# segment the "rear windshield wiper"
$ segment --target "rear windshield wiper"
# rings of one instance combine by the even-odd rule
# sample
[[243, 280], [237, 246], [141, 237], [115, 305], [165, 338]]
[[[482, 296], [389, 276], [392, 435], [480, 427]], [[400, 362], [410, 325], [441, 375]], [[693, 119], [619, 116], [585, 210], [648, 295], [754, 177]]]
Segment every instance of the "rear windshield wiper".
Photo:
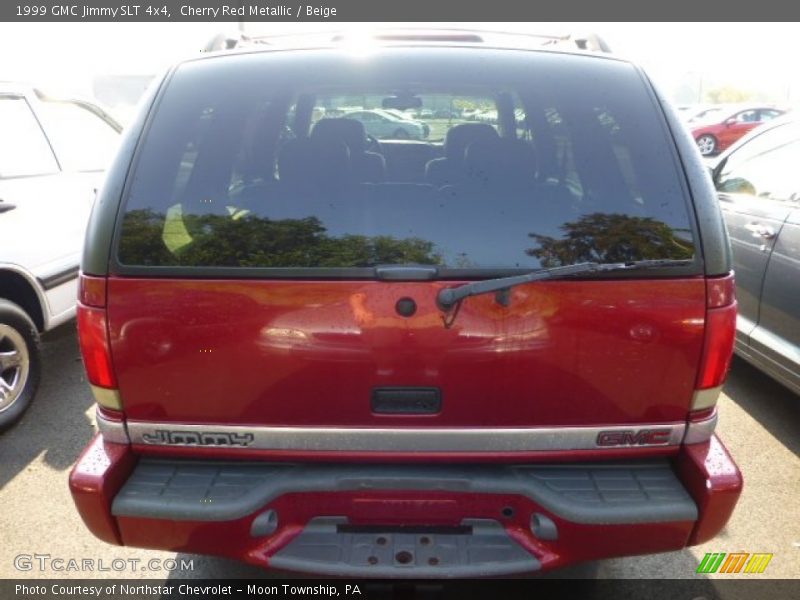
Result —
[[[659, 259], [612, 263], [587, 262], [557, 267], [540, 269], [523, 275], [483, 280], [443, 289], [438, 293], [437, 302], [442, 311], [448, 312], [459, 305], [465, 298], [477, 295], [508, 290], [513, 286], [543, 280], [561, 279], [589, 273], [660, 268], [686, 266], [693, 264], [693, 260]], [[507, 298], [498, 297], [498, 301], [507, 305]]]

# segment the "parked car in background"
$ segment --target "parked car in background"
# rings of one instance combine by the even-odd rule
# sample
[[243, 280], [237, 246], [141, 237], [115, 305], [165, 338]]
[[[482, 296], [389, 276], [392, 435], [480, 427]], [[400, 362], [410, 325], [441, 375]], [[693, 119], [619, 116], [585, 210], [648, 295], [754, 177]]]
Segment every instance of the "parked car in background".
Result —
[[465, 120], [470, 120], [468, 121], [476, 120], [477, 115], [478, 115], [484, 111], [482, 109], [473, 107], [473, 108], [462, 109], [460, 116]]
[[688, 115], [687, 120], [688, 123], [697, 125], [714, 120], [714, 118], [719, 116], [727, 110], [726, 105], [713, 105], [701, 108], [692, 114]]
[[688, 123], [695, 123], [708, 120], [716, 113], [727, 110], [726, 105], [692, 104], [687, 105], [681, 105], [676, 107], [679, 115], [682, 120]]
[[389, 108], [383, 108], [380, 112], [387, 113], [393, 116], [398, 118], [398, 119], [415, 122], [419, 122], [415, 119], [415, 115], [410, 112]]
[[349, 112], [343, 115], [347, 118], [358, 120], [363, 124], [367, 134], [379, 139], [425, 139], [431, 130], [428, 125], [405, 116], [400, 116], [395, 112], [382, 109], [373, 109]]
[[0, 83], [0, 250], [0, 430], [6, 429], [22, 416], [36, 394], [41, 368], [38, 346], [39, 333], [54, 328], [75, 315], [79, 257], [86, 225], [102, 172], [115, 151], [119, 137], [120, 126], [98, 106], [84, 101], [51, 99], [27, 85]]
[[437, 119], [456, 119], [461, 117], [460, 112], [454, 109], [438, 109], [434, 111], [431, 111], [431, 117]]
[[482, 111], [474, 115], [474, 120], [485, 123], [496, 124], [498, 121], [498, 110], [485, 110], [487, 111]]
[[713, 171], [713, 178], [731, 240], [739, 306], [735, 352], [800, 395], [800, 173], [800, 121], [795, 117], [787, 116], [764, 125], [741, 140], [721, 156]]
[[702, 155], [707, 156], [712, 156], [724, 150], [750, 131], [764, 122], [781, 115], [784, 111], [771, 107], [740, 107], [726, 112], [714, 111], [705, 115], [701, 121], [696, 119], [690, 126], [692, 134]]

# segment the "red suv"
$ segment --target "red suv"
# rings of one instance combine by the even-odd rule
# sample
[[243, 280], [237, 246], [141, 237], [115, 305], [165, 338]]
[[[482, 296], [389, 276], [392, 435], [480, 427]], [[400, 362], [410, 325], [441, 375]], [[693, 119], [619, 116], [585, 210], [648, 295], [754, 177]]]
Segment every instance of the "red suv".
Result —
[[[726, 524], [741, 491], [741, 475], [715, 432], [717, 398], [731, 357], [736, 310], [728, 241], [710, 180], [691, 137], [638, 66], [608, 56], [524, 48], [508, 42], [420, 35], [388, 38], [356, 53], [338, 38], [319, 46], [226, 53], [183, 62], [167, 74], [130, 128], [93, 211], [82, 264], [78, 327], [88, 377], [97, 401], [98, 434], [75, 465], [70, 481], [77, 508], [94, 535], [109, 543], [224, 556], [275, 569], [354, 576], [442, 577], [528, 573], [591, 559], [674, 550], [709, 540]], [[347, 112], [388, 108], [422, 114], [431, 132], [426, 140], [375, 140]], [[458, 116], [476, 110], [497, 111], [496, 124]]]

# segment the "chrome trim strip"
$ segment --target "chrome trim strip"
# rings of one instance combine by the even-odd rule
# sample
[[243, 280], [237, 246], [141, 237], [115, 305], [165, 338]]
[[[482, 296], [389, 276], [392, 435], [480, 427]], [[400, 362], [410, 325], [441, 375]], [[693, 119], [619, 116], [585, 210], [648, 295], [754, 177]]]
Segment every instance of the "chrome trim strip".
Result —
[[722, 390], [722, 386], [700, 390], [696, 390], [694, 393], [690, 409], [694, 411], [707, 409], [715, 406]]
[[716, 409], [709, 418], [701, 421], [689, 422], [686, 431], [683, 441], [684, 444], [691, 444], [702, 443], [708, 441], [714, 433], [718, 419], [718, 414]]
[[[287, 451], [406, 452], [508, 452], [590, 450], [612, 447], [666, 447], [679, 445], [684, 437], [686, 423], [645, 424], [618, 426], [542, 428], [352, 428], [231, 426], [212, 424], [197, 425], [189, 424], [141, 422], [128, 420], [127, 429], [132, 444], [197, 447], [198, 446]], [[598, 444], [599, 434], [620, 433], [634, 437], [651, 430], [661, 432], [657, 443], [643, 441], [621, 442], [613, 446], [607, 443]]]
[[99, 431], [103, 436], [106, 441], [123, 444], [129, 444], [130, 442], [125, 422], [107, 419], [102, 414], [98, 408], [96, 411], [96, 423]]
[[37, 278], [40, 284], [46, 292], [67, 282], [77, 279], [79, 272], [79, 265], [74, 265], [45, 277], [39, 277]]

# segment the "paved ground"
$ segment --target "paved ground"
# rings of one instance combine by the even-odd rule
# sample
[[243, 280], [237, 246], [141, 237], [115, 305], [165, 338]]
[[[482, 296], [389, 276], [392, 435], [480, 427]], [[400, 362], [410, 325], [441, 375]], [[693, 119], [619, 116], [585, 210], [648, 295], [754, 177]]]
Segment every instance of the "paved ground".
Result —
[[[109, 572], [61, 572], [50, 569], [41, 572], [35, 562], [29, 572], [15, 569], [15, 557], [21, 554], [48, 554], [53, 558], [102, 559], [108, 569], [114, 558], [141, 560], [137, 571], [123, 570], [119, 577], [166, 577], [169, 573], [163, 570], [140, 570], [151, 559], [193, 559], [193, 570], [172, 572], [174, 577], [263, 577], [263, 572], [225, 560], [109, 546], [93, 538], [84, 528], [74, 508], [66, 485], [70, 467], [93, 433], [93, 403], [84, 379], [72, 323], [50, 334], [44, 344], [45, 374], [37, 401], [18, 426], [0, 437], [0, 578], [29, 577], [109, 577]], [[775, 554], [764, 575], [785, 578], [800, 578], [800, 398], [737, 359], [720, 405], [721, 421], [719, 430], [745, 475], [745, 490], [730, 524], [718, 538], [702, 546], [668, 554], [604, 561], [579, 572], [605, 578], [691, 578], [705, 552], [770, 552]]]

